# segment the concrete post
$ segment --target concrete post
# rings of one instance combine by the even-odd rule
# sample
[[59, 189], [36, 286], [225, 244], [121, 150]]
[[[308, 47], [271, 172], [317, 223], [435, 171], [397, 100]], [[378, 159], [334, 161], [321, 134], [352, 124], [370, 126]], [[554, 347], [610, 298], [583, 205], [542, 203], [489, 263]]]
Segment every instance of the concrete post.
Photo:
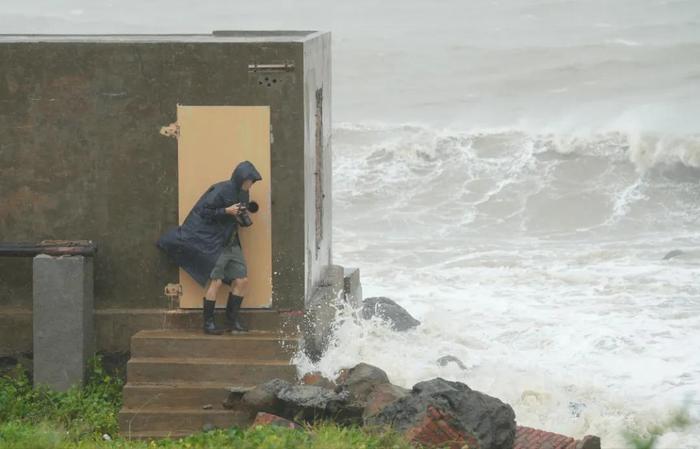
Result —
[[66, 256], [56, 257], [45, 255], [37, 255], [33, 261], [33, 372], [35, 385], [45, 384], [56, 390], [65, 391], [73, 385], [84, 383], [87, 361], [95, 352], [93, 312], [93, 258], [81, 256]]
[[333, 327], [336, 323], [336, 317], [339, 309], [345, 306], [344, 281], [344, 271], [342, 266], [330, 265], [325, 271], [323, 280], [314, 291], [306, 305], [306, 312], [302, 328], [304, 352], [313, 360], [317, 361], [326, 349], [333, 335]]
[[344, 290], [346, 302], [356, 309], [361, 308], [363, 299], [360, 278], [360, 272], [359, 268], [349, 267], [344, 267]]

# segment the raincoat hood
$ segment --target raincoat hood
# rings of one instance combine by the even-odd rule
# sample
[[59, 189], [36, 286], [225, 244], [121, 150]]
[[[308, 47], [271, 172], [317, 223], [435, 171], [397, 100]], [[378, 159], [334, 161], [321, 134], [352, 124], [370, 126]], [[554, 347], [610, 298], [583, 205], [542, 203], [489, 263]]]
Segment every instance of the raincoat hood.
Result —
[[240, 190], [242, 185], [245, 180], [252, 180], [254, 184], [254, 182], [261, 181], [262, 177], [253, 164], [249, 161], [243, 161], [237, 165], [233, 172], [231, 176], [231, 181], [235, 186], [237, 190]]

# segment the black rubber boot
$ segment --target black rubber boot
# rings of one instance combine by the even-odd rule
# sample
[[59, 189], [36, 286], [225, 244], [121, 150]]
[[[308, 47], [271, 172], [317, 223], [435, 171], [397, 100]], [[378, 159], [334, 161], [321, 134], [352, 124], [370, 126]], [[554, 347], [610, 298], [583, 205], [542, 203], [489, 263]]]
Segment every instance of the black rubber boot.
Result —
[[214, 316], [214, 312], [216, 301], [211, 301], [206, 299], [205, 296], [203, 303], [203, 332], [206, 334], [220, 335], [223, 334], [224, 330], [216, 327]]
[[235, 332], [246, 332], [249, 330], [240, 323], [239, 318], [239, 312], [243, 299], [243, 297], [235, 295], [229, 293], [227, 304], [226, 311], [227, 324], [230, 331]]

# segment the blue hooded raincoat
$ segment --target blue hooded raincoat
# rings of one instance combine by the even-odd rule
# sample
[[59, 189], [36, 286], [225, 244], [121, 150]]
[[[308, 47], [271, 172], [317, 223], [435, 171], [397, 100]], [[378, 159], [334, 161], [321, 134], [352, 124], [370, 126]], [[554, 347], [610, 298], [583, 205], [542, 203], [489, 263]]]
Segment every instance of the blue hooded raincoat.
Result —
[[240, 224], [234, 216], [225, 213], [225, 208], [237, 203], [249, 201], [248, 191], [242, 190], [241, 186], [245, 180], [260, 181], [262, 177], [250, 161], [242, 161], [234, 170], [230, 180], [220, 182], [213, 185], [200, 197], [181, 226], [172, 227], [159, 238], [156, 245], [166, 253], [171, 260], [181, 267], [204, 288], [215, 264], [225, 245], [229, 241]]

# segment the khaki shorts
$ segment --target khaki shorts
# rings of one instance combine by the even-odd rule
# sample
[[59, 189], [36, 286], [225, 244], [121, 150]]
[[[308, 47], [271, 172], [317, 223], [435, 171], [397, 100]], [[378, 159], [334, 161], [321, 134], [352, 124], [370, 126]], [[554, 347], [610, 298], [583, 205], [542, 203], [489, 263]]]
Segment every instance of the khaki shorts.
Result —
[[243, 253], [240, 246], [235, 244], [225, 246], [215, 265], [210, 274], [210, 279], [222, 279], [224, 283], [230, 285], [232, 280], [247, 277], [247, 269]]

